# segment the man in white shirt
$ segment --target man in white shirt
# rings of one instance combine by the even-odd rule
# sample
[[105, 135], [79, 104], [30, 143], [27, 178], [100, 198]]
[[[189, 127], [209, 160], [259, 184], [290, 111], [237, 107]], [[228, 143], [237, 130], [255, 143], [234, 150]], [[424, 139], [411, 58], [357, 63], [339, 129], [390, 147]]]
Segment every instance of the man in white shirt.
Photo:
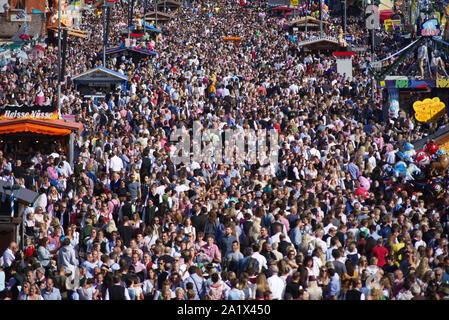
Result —
[[111, 171], [115, 172], [119, 172], [124, 168], [123, 161], [120, 157], [117, 156], [117, 151], [115, 151], [113, 152], [113, 156], [110, 160], [110, 167]]
[[16, 242], [11, 242], [8, 248], [4, 251], [3, 256], [3, 262], [5, 267], [11, 267], [12, 263], [15, 259], [15, 255], [18, 250]]
[[253, 247], [253, 252], [250, 257], [256, 259], [259, 263], [259, 268], [258, 272], [260, 273], [262, 270], [262, 268], [267, 268], [267, 261], [265, 257], [259, 253], [259, 248], [257, 244], [254, 244]]
[[271, 241], [271, 243], [278, 243], [281, 241], [280, 236], [283, 234], [285, 237], [285, 241], [291, 243], [291, 241], [286, 232], [283, 233], [282, 227], [278, 224], [276, 224], [274, 225], [275, 231], [274, 229], [275, 233], [274, 235], [270, 237]]
[[286, 285], [283, 279], [278, 276], [278, 268], [276, 265], [272, 265], [271, 264], [270, 269], [272, 273], [272, 276], [267, 279], [271, 292], [272, 291], [273, 295], [273, 299], [281, 300], [282, 299], [284, 294]]

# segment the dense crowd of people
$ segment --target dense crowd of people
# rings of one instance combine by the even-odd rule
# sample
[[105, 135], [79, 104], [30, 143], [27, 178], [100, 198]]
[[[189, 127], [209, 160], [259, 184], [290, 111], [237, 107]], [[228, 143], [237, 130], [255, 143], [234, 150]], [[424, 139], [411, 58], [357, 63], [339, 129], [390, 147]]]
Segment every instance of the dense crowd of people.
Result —
[[[0, 154], [1, 179], [8, 180], [12, 171], [16, 183], [40, 194], [37, 206], [26, 208], [24, 216], [26, 240], [22, 246], [13, 241], [3, 254], [0, 272], [0, 293], [4, 299], [33, 300], [242, 300], [246, 299], [327, 300], [390, 300], [447, 299], [449, 294], [448, 217], [449, 195], [431, 203], [421, 195], [397, 191], [385, 168], [394, 164], [402, 144], [422, 138], [438, 127], [416, 123], [412, 115], [401, 112], [397, 119], [384, 112], [385, 97], [376, 89], [371, 100], [371, 77], [363, 67], [369, 59], [363, 51], [354, 57], [353, 79], [338, 75], [332, 53], [305, 51], [296, 43], [317, 32], [296, 33], [294, 42], [284, 27], [284, 19], [265, 14], [266, 1], [248, 1], [244, 7], [237, 1], [187, 1], [167, 24], [154, 42], [156, 57], [143, 59], [119, 58], [106, 66], [130, 77], [127, 89], [119, 88], [104, 99], [84, 99], [69, 78], [101, 64], [101, 16], [94, 11], [84, 10], [81, 28], [89, 33], [89, 41], [69, 39], [66, 76], [62, 92], [62, 114], [74, 114], [85, 130], [75, 141], [75, 163], [71, 166], [60, 145], [43, 151], [38, 144], [25, 156], [17, 155], [13, 146], [7, 146]], [[275, 129], [279, 136], [278, 161], [269, 171], [261, 162], [197, 161], [192, 153], [189, 163], [174, 163], [171, 133], [180, 127], [191, 128], [195, 121], [201, 122], [203, 134], [209, 130]], [[49, 45], [44, 56], [35, 61], [13, 63], [1, 71], [0, 104], [33, 104], [37, 96], [44, 96], [43, 105], [49, 105], [56, 102], [57, 50]], [[117, 4], [112, 12], [110, 37], [111, 47], [121, 42], [119, 22], [125, 21], [127, 6]], [[361, 46], [368, 33], [355, 27], [363, 17], [351, 17], [349, 27], [356, 36], [356, 42]], [[324, 32], [333, 32], [342, 20], [331, 12]], [[368, 192], [360, 192], [360, 176], [369, 179], [371, 187]], [[222, 41], [222, 37], [241, 37], [240, 43]], [[448, 118], [444, 116], [438, 125], [447, 125]], [[206, 135], [212, 144], [219, 137]]]

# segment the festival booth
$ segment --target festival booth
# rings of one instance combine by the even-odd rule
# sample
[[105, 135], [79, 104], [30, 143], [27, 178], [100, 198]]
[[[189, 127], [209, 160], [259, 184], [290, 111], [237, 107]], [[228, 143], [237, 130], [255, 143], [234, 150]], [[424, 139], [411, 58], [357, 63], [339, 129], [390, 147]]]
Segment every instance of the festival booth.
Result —
[[305, 51], [340, 51], [346, 46], [340, 40], [334, 37], [330, 36], [324, 36], [320, 37], [313, 37], [307, 40], [298, 43], [298, 47], [304, 48]]
[[[13, 185], [12, 189], [9, 181], [0, 181], [0, 252], [3, 252], [8, 246], [10, 242], [14, 241], [18, 244], [19, 248], [24, 248], [24, 236], [25, 232], [23, 222], [24, 213], [26, 208], [35, 204], [39, 196], [39, 193], [33, 191], [25, 188], [21, 188], [17, 185]], [[11, 202], [11, 193], [13, 193], [13, 202]]]
[[[116, 48], [111, 48], [109, 49], [105, 52], [107, 57], [114, 57], [118, 58], [123, 56], [128, 57], [126, 58], [131, 57], [134, 61], [138, 61], [142, 59], [151, 58], [158, 55], [157, 54], [157, 53], [153, 51], [137, 47], [114, 47]], [[122, 63], [121, 59], [117, 59], [116, 66], [117, 67]]]
[[285, 18], [293, 13], [293, 7], [292, 9], [289, 5], [285, 6], [279, 6], [268, 8], [268, 14], [271, 16], [279, 18]]
[[238, 46], [240, 43], [242, 39], [240, 38], [242, 37], [224, 37], [221, 39], [225, 42], [231, 41], [233, 42]]
[[171, 14], [165, 13], [161, 11], [158, 11], [157, 14], [153, 11], [146, 14], [145, 19], [146, 22], [149, 22], [154, 23], [157, 19], [157, 24], [165, 24], [169, 22], [170, 20], [174, 18], [175, 17]]
[[[303, 31], [307, 29], [310, 30], [319, 30], [320, 28], [320, 20], [310, 16], [306, 16], [308, 17], [302, 17], [298, 19], [296, 19], [290, 22], [290, 28], [292, 28], [292, 30], [296, 30], [293, 28], [298, 28], [299, 31]], [[323, 28], [327, 28], [326, 26], [330, 23], [326, 21], [322, 21], [323, 27]]]
[[80, 134], [83, 130], [83, 125], [77, 122], [58, 119], [58, 109], [54, 106], [24, 106], [6, 105], [0, 111], [0, 148], [6, 152], [14, 152], [17, 158], [27, 164], [30, 149], [37, 150], [37, 146], [42, 153], [46, 152], [51, 153], [54, 148], [61, 149], [68, 155], [69, 162], [73, 163], [73, 150], [74, 134]]
[[178, 1], [170, 0], [162, 0], [157, 2], [157, 10], [161, 11], [165, 9], [169, 9], [172, 13], [173, 12], [177, 10], [182, 6], [182, 2]]
[[37, 150], [37, 146], [41, 152], [46, 152], [51, 153], [55, 146], [63, 150], [68, 156], [70, 162], [73, 162], [73, 148], [74, 134], [80, 134], [83, 130], [83, 125], [77, 122], [58, 119], [58, 111], [56, 107], [52, 106], [21, 106], [9, 105], [3, 107], [0, 112], [0, 148], [6, 152], [14, 152], [18, 159], [26, 163], [30, 152], [30, 148]]
[[449, 103], [449, 78], [429, 79], [417, 79], [405, 76], [388, 76], [383, 80], [378, 81], [378, 85], [381, 89], [385, 89], [388, 93], [389, 99], [389, 113], [394, 116], [398, 116], [399, 110], [402, 110], [408, 114], [412, 114], [414, 112], [412, 107], [414, 102], [425, 99], [437, 97], [442, 101], [447, 104]]
[[75, 85], [76, 90], [77, 90], [85, 97], [93, 96], [100, 97], [105, 97], [109, 93], [115, 91], [116, 88], [124, 85], [129, 78], [122, 74], [107, 68], [100, 66], [93, 69], [87, 71], [78, 75], [72, 77], [72, 80]]

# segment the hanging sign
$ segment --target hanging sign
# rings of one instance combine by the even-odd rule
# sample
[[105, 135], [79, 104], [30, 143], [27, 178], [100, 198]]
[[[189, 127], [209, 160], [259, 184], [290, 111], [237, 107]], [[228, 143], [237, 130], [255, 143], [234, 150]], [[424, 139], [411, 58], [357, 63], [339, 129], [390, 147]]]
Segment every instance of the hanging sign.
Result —
[[11, 119], [9, 120], [16, 119], [58, 119], [58, 111], [56, 107], [52, 106], [38, 106], [40, 105], [32, 106], [28, 106], [24, 105], [20, 106], [12, 105], [7, 105], [0, 109], [0, 119]]
[[437, 19], [430, 19], [423, 23], [421, 30], [421, 35], [424, 36], [439, 36], [441, 32], [440, 26]]

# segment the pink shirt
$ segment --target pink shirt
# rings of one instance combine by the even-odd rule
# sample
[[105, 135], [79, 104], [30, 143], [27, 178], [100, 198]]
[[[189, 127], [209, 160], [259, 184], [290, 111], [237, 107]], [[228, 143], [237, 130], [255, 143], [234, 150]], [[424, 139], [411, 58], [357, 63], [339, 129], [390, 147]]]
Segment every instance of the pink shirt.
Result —
[[137, 264], [132, 264], [133, 268], [134, 266], [135, 273], [139, 273], [139, 272], [147, 270], [146, 269], [146, 268], [144, 264], [142, 262], [138, 261]]
[[217, 245], [215, 244], [214, 244], [210, 247], [206, 244], [201, 247], [201, 251], [202, 251], [209, 257], [211, 261], [215, 258], [221, 261], [221, 253]]

